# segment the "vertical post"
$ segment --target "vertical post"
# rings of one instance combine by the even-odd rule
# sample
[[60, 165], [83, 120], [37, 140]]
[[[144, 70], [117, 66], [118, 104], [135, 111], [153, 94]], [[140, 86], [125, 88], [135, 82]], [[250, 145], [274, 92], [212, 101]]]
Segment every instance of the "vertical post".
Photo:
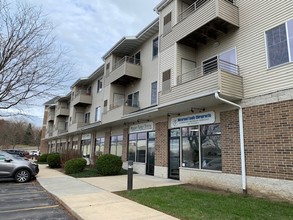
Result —
[[128, 161], [128, 179], [127, 186], [127, 190], [130, 191], [133, 189], [133, 161], [129, 160], [131, 161]]

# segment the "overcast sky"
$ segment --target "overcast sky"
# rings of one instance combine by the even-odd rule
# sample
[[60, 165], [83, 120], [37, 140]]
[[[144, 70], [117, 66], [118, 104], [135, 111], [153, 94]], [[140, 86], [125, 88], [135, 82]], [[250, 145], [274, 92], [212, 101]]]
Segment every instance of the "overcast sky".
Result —
[[[103, 64], [102, 57], [108, 50], [124, 36], [135, 36], [145, 27], [149, 24], [158, 16], [152, 9], [162, 0], [109, 0], [105, 1], [99, 0], [24, 0], [29, 4], [40, 7], [53, 23], [56, 26], [55, 33], [59, 43], [68, 51], [68, 55], [75, 65], [77, 73], [72, 80], [72, 83], [81, 77], [89, 76], [96, 69]], [[42, 124], [43, 110], [43, 103], [39, 103], [34, 106], [31, 106], [30, 109], [25, 111], [34, 116], [32, 121], [39, 126]], [[65, 90], [63, 95], [69, 92], [69, 87]], [[8, 2], [14, 2], [14, 0], [8, 0]]]

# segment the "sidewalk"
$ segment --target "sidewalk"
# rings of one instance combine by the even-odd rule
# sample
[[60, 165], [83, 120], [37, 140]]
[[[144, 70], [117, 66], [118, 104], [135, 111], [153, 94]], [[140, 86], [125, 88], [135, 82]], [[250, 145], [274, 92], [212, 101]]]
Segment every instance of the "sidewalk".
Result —
[[[47, 168], [47, 165], [39, 165], [40, 169], [40, 172], [37, 177], [38, 182], [49, 192], [56, 196], [65, 207], [79, 219], [90, 220], [94, 220], [99, 219], [103, 220], [114, 219], [141, 220], [145, 219], [156, 220], [173, 220], [178, 219], [153, 209], [147, 207], [112, 193], [110, 192], [126, 190], [127, 179], [126, 175], [122, 176], [104, 177], [85, 178], [77, 179], [66, 175], [56, 170]], [[134, 188], [142, 188], [159, 186], [180, 184], [179, 181], [158, 178], [150, 176], [138, 175], [134, 175]]]

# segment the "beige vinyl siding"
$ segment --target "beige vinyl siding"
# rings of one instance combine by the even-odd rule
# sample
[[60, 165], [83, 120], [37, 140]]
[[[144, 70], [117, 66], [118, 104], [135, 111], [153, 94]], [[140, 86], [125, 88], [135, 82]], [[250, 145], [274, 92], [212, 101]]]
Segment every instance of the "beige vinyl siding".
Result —
[[222, 71], [220, 75], [219, 73], [219, 89], [221, 93], [222, 94], [236, 100], [238, 99], [242, 99], [243, 97], [243, 81], [242, 77], [230, 74]]
[[161, 43], [161, 50], [163, 50], [199, 28], [206, 24], [212, 20], [220, 17], [222, 19], [227, 21], [235, 26], [239, 26], [239, 12], [238, 7], [226, 1], [222, 0], [211, 0], [198, 9], [192, 14], [187, 17], [180, 22], [174, 25], [172, 29], [172, 32], [162, 38]]
[[246, 98], [253, 97], [293, 87], [293, 73], [292, 75], [293, 64], [291, 63], [270, 69], [267, 69], [266, 51], [265, 44], [265, 31], [270, 29], [293, 18], [293, 6], [292, 1], [281, 1], [274, 3], [267, 1], [239, 1], [240, 17], [240, 28], [234, 40], [232, 41], [237, 42], [238, 56], [239, 57], [238, 62], [241, 70], [241, 74], [244, 78], [244, 97]]
[[196, 53], [194, 48], [186, 46], [181, 44], [177, 44], [177, 61], [176, 59], [177, 65], [177, 73], [175, 77], [179, 76], [181, 74], [182, 64], [182, 59], [184, 59], [195, 62], [197, 66], [196, 59]]
[[164, 9], [164, 10], [160, 12], [159, 27], [159, 34], [160, 36], [163, 35], [164, 25], [164, 18], [167, 14], [171, 12], [171, 18], [172, 18], [171, 22], [171, 26], [173, 26], [175, 23], [175, 1], [173, 1], [165, 8]]
[[174, 75], [175, 55], [175, 45], [171, 47], [162, 52], [161, 51], [160, 58], [160, 66], [159, 83], [159, 91], [162, 91], [162, 73], [170, 69], [171, 71], [171, 86], [175, 85], [175, 78], [176, 76]]

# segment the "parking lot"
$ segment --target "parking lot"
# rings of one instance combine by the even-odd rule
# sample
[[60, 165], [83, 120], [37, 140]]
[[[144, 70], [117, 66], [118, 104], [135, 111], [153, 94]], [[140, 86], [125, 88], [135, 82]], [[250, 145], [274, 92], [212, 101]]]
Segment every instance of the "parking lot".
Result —
[[20, 184], [12, 182], [0, 182], [0, 219], [11, 220], [23, 220], [28, 219], [32, 220], [37, 219], [44, 219], [48, 220], [52, 219], [65, 220], [71, 220], [75, 219], [59, 204], [41, 187], [37, 181], [30, 181], [32, 182], [24, 183]]

